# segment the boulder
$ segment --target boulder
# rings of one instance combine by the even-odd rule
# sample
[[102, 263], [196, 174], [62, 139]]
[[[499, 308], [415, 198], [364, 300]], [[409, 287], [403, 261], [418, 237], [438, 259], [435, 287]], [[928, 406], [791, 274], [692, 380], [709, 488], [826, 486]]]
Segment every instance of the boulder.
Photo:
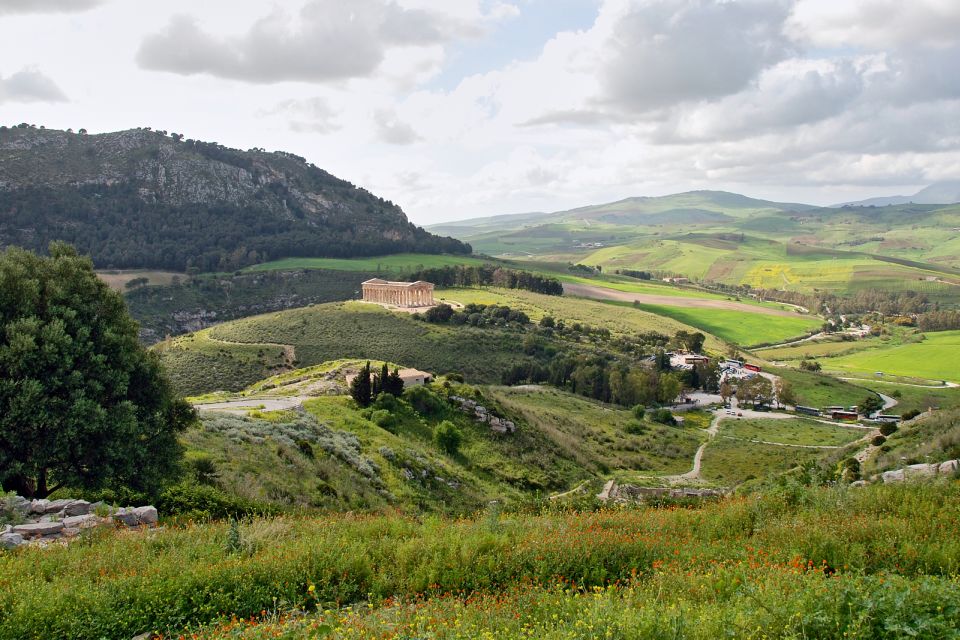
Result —
[[47, 501], [42, 514], [55, 514], [62, 511], [70, 504], [75, 501], [71, 499], [59, 499], [61, 500]]
[[896, 470], [884, 472], [881, 476], [883, 483], [903, 482], [905, 479], [905, 471], [902, 469]]
[[58, 534], [64, 529], [64, 525], [60, 522], [38, 522], [19, 525], [15, 526], [13, 532], [28, 538], [39, 537]]
[[121, 508], [114, 513], [113, 516], [114, 521], [129, 527], [134, 527], [140, 524], [138, 515], [131, 509]]
[[76, 500], [65, 506], [63, 510], [65, 517], [80, 516], [89, 514], [91, 511], [91, 503], [83, 500]]
[[922, 464], [909, 465], [906, 470], [907, 475], [912, 476], [922, 476], [924, 477], [936, 475], [939, 464]]
[[158, 510], [153, 506], [144, 506], [142, 507], [138, 507], [132, 510], [134, 514], [136, 514], [141, 524], [152, 526], [157, 524], [158, 520]]
[[960, 460], [950, 460], [940, 464], [938, 468], [938, 473], [942, 475], [952, 475], [957, 473], [960, 469]]
[[11, 526], [13, 525], [2, 525], [4, 526], [0, 526], [0, 535], [4, 535], [12, 532], [13, 527]]
[[12, 549], [24, 544], [24, 539], [21, 535], [14, 533], [7, 533], [0, 535], [0, 549]]
[[83, 529], [98, 525], [100, 520], [93, 514], [86, 514], [84, 515], [72, 516], [64, 518], [62, 522], [65, 528], [72, 528]]
[[37, 514], [42, 514], [46, 513], [46, 509], [50, 502], [49, 500], [43, 499], [38, 500], [34, 500], [31, 502], [29, 512]]
[[70, 538], [75, 537], [80, 534], [81, 530], [78, 528], [65, 527], [62, 532], [62, 536]]

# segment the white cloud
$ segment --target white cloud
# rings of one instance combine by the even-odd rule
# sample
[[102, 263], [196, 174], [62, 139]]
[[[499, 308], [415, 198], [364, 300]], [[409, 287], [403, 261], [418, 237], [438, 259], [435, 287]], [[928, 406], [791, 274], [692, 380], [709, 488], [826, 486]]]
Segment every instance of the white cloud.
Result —
[[66, 102], [68, 98], [52, 79], [37, 70], [31, 69], [24, 69], [5, 78], [0, 75], [0, 103], [9, 102]]
[[462, 26], [441, 14], [421, 9], [407, 9], [392, 1], [376, 0], [311, 0], [295, 17], [279, 9], [259, 20], [243, 35], [221, 37], [208, 32], [193, 19], [185, 16], [177, 16], [161, 31], [145, 38], [137, 55], [137, 62], [145, 69], [186, 75], [205, 74], [254, 83], [274, 83], [284, 81], [325, 82], [370, 76], [377, 70], [390, 50], [399, 48], [432, 46], [447, 41]]
[[407, 123], [400, 120], [395, 113], [389, 110], [381, 109], [374, 112], [374, 121], [376, 126], [377, 134], [380, 140], [388, 144], [395, 145], [407, 145], [412, 144], [422, 139], [413, 127]]
[[885, 50], [891, 47], [930, 47], [955, 45], [960, 31], [960, 4], [955, 0], [800, 0], [790, 21], [790, 30], [814, 45], [821, 47], [866, 47], [876, 50]]
[[107, 0], [0, 0], [0, 14], [64, 13], [71, 12], [82, 12], [103, 4]]

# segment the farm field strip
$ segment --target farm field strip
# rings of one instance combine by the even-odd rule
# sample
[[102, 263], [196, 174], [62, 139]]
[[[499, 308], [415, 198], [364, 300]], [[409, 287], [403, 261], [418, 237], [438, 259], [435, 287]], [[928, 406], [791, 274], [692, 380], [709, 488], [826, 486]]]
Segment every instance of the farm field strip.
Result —
[[923, 341], [887, 347], [883, 346], [836, 357], [822, 359], [821, 364], [826, 369], [839, 372], [881, 373], [916, 378], [960, 382], [960, 369], [957, 365], [957, 356], [960, 352], [960, 331], [928, 332]]

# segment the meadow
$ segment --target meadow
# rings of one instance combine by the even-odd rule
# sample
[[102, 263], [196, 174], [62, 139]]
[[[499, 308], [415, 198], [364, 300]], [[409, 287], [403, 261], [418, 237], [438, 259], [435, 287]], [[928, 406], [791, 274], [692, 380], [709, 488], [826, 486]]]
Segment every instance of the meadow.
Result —
[[3, 640], [128, 638], [148, 631], [213, 638], [403, 637], [696, 638], [722, 637], [835, 638], [955, 637], [960, 620], [960, 526], [955, 516], [960, 503], [960, 484], [940, 483], [814, 489], [793, 485], [689, 508], [608, 509], [595, 512], [501, 512], [493, 508], [468, 519], [347, 514], [172, 526], [149, 532], [100, 532], [66, 548], [32, 549], [0, 555], [0, 636]]
[[638, 304], [638, 308], [653, 313], [665, 316], [697, 328], [732, 343], [746, 347], [757, 345], [775, 343], [817, 332], [822, 324], [822, 319], [798, 314], [794, 317], [776, 316], [745, 313], [733, 310], [676, 307], [666, 305]]
[[786, 471], [796, 466], [814, 462], [823, 454], [823, 450], [756, 443], [738, 439], [725, 437], [722, 429], [721, 435], [713, 440], [706, 448], [702, 458], [701, 478], [721, 486], [732, 487], [750, 480], [764, 478], [769, 474]]
[[865, 373], [873, 374], [878, 372], [900, 376], [906, 376], [930, 380], [960, 382], [960, 368], [958, 368], [956, 355], [960, 350], [960, 331], [943, 331], [923, 334], [922, 341], [858, 351], [854, 353], [820, 360], [823, 367], [831, 371]]
[[902, 414], [912, 410], [923, 411], [934, 408], [947, 410], [960, 407], [960, 388], [950, 387], [931, 388], [878, 380], [856, 381], [859, 386], [887, 395], [897, 400], [898, 404], [887, 412]]
[[813, 420], [802, 418], [791, 419], [749, 419], [727, 420], [723, 422], [722, 435], [744, 440], [759, 441], [798, 446], [843, 446], [862, 438], [870, 431], [867, 430], [826, 424]]
[[848, 381], [838, 379], [825, 373], [810, 372], [787, 367], [773, 367], [768, 370], [788, 383], [796, 396], [798, 404], [811, 407], [822, 408], [829, 406], [856, 406], [866, 397], [873, 394], [870, 390]]

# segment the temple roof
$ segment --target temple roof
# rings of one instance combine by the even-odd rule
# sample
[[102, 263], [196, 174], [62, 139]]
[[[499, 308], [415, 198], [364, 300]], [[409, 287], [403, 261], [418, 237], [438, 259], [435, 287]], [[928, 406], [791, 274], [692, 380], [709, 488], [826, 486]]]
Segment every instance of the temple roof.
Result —
[[407, 288], [417, 286], [434, 286], [433, 284], [425, 281], [407, 282], [388, 281], [377, 278], [372, 279], [361, 283], [364, 285], [370, 284], [371, 285], [376, 285], [398, 287], [403, 287]]

